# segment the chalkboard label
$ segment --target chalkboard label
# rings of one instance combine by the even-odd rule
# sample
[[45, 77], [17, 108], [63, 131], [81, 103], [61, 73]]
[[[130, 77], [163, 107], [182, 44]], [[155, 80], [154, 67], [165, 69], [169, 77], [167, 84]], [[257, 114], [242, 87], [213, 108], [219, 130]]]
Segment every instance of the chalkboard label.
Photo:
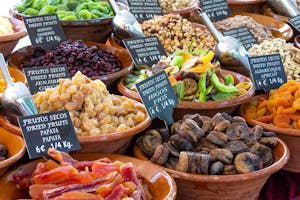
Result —
[[23, 116], [18, 118], [18, 122], [21, 128], [26, 145], [29, 155], [30, 159], [41, 157], [47, 155], [48, 148], [53, 148], [60, 151], [68, 152], [80, 149], [80, 145], [75, 132], [74, 127], [70, 118], [69, 112], [66, 110], [61, 111], [34, 115], [28, 116]]
[[289, 18], [289, 20], [288, 20], [293, 27], [299, 32], [300, 32], [300, 15], [297, 15], [297, 16]]
[[202, 11], [206, 12], [208, 16], [212, 21], [216, 21], [224, 19], [231, 15], [230, 9], [228, 5], [227, 0], [200, 0], [200, 4], [202, 9]]
[[284, 69], [280, 54], [270, 54], [272, 55], [257, 56], [253, 57], [249, 57], [249, 60], [252, 77], [254, 81], [256, 89], [256, 90], [260, 90], [261, 89], [265, 91], [268, 91], [272, 89], [276, 89], [278, 88], [283, 84], [287, 82], [287, 78]]
[[26, 68], [23, 69], [26, 76], [27, 81], [31, 94], [34, 94], [41, 91], [45, 91], [47, 87], [48, 88], [53, 88], [55, 87], [60, 83], [58, 82], [60, 78], [70, 78], [70, 77], [69, 73], [65, 64], [61, 64], [63, 65], [47, 66], [42, 66]]
[[224, 36], [231, 36], [239, 40], [245, 48], [247, 50], [251, 48], [254, 44], [258, 44], [257, 40], [256, 39], [253, 34], [252, 34], [248, 28], [248, 27], [245, 26], [243, 27], [227, 30], [222, 32]]
[[154, 64], [155, 64], [159, 61], [160, 61], [162, 56], [167, 56], [166, 52], [164, 48], [161, 44], [159, 40], [156, 36], [151, 36], [147, 37], [130, 39], [127, 39], [123, 40], [123, 42], [125, 46], [128, 50], [133, 60], [135, 65], [146, 65], [150, 67]]
[[162, 15], [162, 10], [158, 2], [158, 0], [128, 0], [128, 4], [130, 9], [130, 11], [135, 17], [136, 18], [141, 21], [147, 20], [153, 18], [153, 17], [158, 15]]
[[33, 47], [37, 47], [39, 46], [45, 49], [51, 49], [57, 46], [61, 42], [66, 40], [66, 38], [63, 29], [59, 20], [56, 14], [52, 14], [54, 15], [46, 15], [30, 17], [24, 17], [24, 22], [25, 24]]
[[172, 115], [173, 113], [173, 109], [179, 102], [175, 94], [168, 78], [164, 70], [163, 71], [143, 81], [136, 84], [137, 89], [140, 96], [144, 104], [151, 119], [158, 118], [165, 121], [169, 125], [173, 123], [173, 119]]

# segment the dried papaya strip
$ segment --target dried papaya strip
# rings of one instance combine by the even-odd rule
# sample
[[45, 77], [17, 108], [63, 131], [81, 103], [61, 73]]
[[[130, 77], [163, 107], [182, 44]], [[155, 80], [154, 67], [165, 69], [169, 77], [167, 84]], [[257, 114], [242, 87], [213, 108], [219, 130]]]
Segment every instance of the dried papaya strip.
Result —
[[267, 115], [263, 116], [256, 118], [256, 120], [264, 123], [271, 123], [273, 120], [273, 115]]

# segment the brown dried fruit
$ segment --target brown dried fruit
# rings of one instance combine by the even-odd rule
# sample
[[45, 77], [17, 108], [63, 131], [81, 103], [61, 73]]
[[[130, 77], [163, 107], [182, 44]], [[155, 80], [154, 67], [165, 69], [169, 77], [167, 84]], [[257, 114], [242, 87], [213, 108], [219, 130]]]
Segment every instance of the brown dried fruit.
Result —
[[233, 118], [232, 116], [232, 121], [230, 122], [235, 123], [246, 123], [246, 120], [243, 118], [239, 116], [234, 116]]
[[252, 130], [254, 135], [255, 135], [255, 139], [258, 140], [262, 137], [263, 133], [263, 128], [259, 125], [255, 125], [257, 126], [254, 126]]
[[[232, 122], [232, 117], [228, 114], [224, 112], [222, 113], [221, 114], [221, 115], [224, 119], [230, 121], [228, 122]], [[221, 77], [222, 77], [222, 76], [221, 75]]]
[[217, 113], [211, 120], [211, 124], [213, 128], [218, 124], [225, 120], [227, 120], [223, 118], [221, 113]]
[[277, 144], [277, 142], [278, 142], [276, 137], [261, 137], [259, 140], [260, 143], [271, 148], [275, 148]]
[[220, 131], [221, 132], [226, 131], [226, 130], [229, 126], [231, 123], [227, 120], [225, 120], [221, 122], [214, 127], [214, 131]]
[[186, 139], [181, 137], [177, 134], [175, 134], [170, 137], [170, 141], [171, 145], [180, 150], [185, 151], [185, 150], [188, 151], [192, 149], [192, 145], [191, 142]]
[[177, 163], [175, 168], [177, 171], [186, 172], [188, 171], [189, 163], [189, 158], [187, 152], [183, 151], [181, 151], [179, 157], [179, 159]]
[[276, 137], [276, 133], [274, 132], [263, 131], [263, 136], [266, 137]]
[[198, 157], [198, 159], [201, 158], [200, 168], [201, 174], [208, 174], [209, 172], [209, 168], [211, 160], [211, 155], [209, 154], [203, 154], [197, 153], [195, 156], [195, 158]]
[[170, 142], [162, 144], [169, 150], [170, 155], [174, 156], [175, 157], [179, 157], [179, 151], [177, 151], [177, 149], [170, 144]]
[[205, 133], [203, 134], [207, 134], [212, 130], [212, 126], [210, 121], [204, 121], [202, 127], [202, 131]]
[[190, 78], [187, 78], [183, 79], [183, 80], [185, 87], [185, 96], [188, 96], [193, 94], [197, 92], [198, 88], [197, 83], [194, 79]]
[[259, 170], [263, 168], [263, 163], [261, 159], [261, 158], [249, 152], [244, 152], [237, 155], [234, 160], [234, 165], [237, 172], [242, 174], [247, 173], [248, 173]]
[[181, 124], [182, 120], [179, 121], [174, 123], [173, 123], [171, 127], [171, 133], [175, 133], [178, 129], [179, 131], [179, 128]]
[[226, 142], [228, 141], [228, 137], [225, 133], [216, 131], [212, 131], [207, 135], [207, 139], [211, 142], [217, 145], [221, 146], [225, 146]]
[[148, 130], [145, 134], [145, 135], [142, 139], [142, 144], [143, 150], [148, 156], [152, 156], [154, 152], [158, 145], [160, 145], [162, 142], [162, 138], [160, 134], [160, 133], [155, 130]]
[[169, 156], [168, 160], [165, 164], [166, 167], [171, 169], [175, 170], [177, 162], [178, 162], [178, 158], [177, 158], [170, 156]]
[[235, 155], [236, 155], [243, 152], [249, 152], [250, 150], [245, 143], [239, 140], [235, 140], [237, 141], [232, 141], [228, 142], [225, 146], [225, 148], [229, 150]]
[[190, 71], [187, 71], [189, 72], [184, 72], [183, 75], [183, 79], [190, 78], [198, 82], [200, 77], [200, 75], [201, 74]]
[[224, 164], [222, 162], [218, 161], [216, 162], [215, 162], [210, 166], [209, 173], [211, 175], [218, 175], [223, 173]]
[[200, 118], [203, 122], [207, 121], [211, 121], [212, 118], [208, 116], [205, 116], [201, 115]]
[[247, 133], [247, 135], [251, 134], [249, 133], [247, 125], [246, 125], [242, 123], [233, 123], [227, 128], [226, 133], [227, 135], [229, 140], [241, 140]]
[[237, 173], [235, 169], [234, 165], [224, 165], [223, 172], [224, 175], [229, 175], [236, 174]]
[[162, 165], [167, 162], [169, 154], [169, 150], [168, 149], [163, 146], [165, 145], [159, 145], [156, 149], [152, 157], [151, 156], [151, 161], [160, 165]]
[[225, 164], [231, 164], [232, 162], [233, 156], [232, 152], [227, 149], [213, 149], [210, 151], [211, 159], [212, 161], [216, 161], [218, 160], [224, 163]]
[[203, 135], [204, 137], [204, 133], [203, 131], [194, 120], [190, 119], [186, 119], [182, 124], [182, 126], [185, 125], [189, 127], [189, 130], [193, 131], [199, 140]]
[[163, 142], [165, 142], [169, 141], [170, 135], [169, 128], [168, 130], [165, 126], [164, 128], [160, 128], [156, 130], [160, 133], [160, 134], [163, 140]]
[[258, 150], [259, 151], [256, 151], [255, 155], [259, 156], [261, 159], [263, 163], [263, 166], [266, 167], [272, 164], [273, 162], [273, 157], [272, 150], [268, 147], [264, 145], [260, 144], [260, 146]]
[[194, 115], [190, 114], [187, 114], [183, 116], [183, 120], [188, 119], [190, 119], [196, 122], [199, 127], [202, 127], [203, 123], [202, 119], [201, 118], [200, 114], [192, 114]]
[[254, 142], [247, 143], [247, 145], [250, 149], [250, 152], [254, 154], [255, 154], [256, 150], [257, 152], [260, 146], [260, 143], [256, 141]]

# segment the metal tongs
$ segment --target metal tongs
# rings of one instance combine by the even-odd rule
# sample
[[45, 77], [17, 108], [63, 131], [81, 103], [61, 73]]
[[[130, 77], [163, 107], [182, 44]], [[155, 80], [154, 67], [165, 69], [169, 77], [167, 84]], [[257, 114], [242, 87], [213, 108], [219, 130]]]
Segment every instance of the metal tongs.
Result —
[[3, 93], [2, 98], [2, 104], [3, 110], [8, 119], [16, 123], [18, 115], [19, 116], [25, 116], [37, 114], [37, 110], [33, 102], [32, 96], [31, 95], [28, 89], [23, 82], [15, 82], [17, 83], [12, 82], [11, 77], [8, 70], [7, 65], [5, 61], [2, 53], [0, 53], [0, 66], [3, 76], [4, 79], [6, 83], [6, 87]]
[[229, 36], [224, 36], [219, 32], [218, 31], [205, 12], [202, 12], [198, 11], [201, 20], [207, 27], [215, 39], [218, 43], [215, 50], [215, 55], [216, 57], [220, 62], [223, 66], [230, 68], [234, 71], [237, 71], [251, 78], [250, 73], [250, 65], [248, 59], [248, 54], [246, 50], [239, 40], [233, 37]]

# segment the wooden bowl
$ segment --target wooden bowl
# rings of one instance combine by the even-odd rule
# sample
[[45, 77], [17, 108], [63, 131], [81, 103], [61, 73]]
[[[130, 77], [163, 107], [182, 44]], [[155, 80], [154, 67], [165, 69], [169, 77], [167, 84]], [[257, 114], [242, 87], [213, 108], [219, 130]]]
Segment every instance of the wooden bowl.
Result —
[[[175, 107], [174, 112], [174, 121], [182, 119], [183, 115], [197, 113], [212, 116], [219, 112], [225, 112], [230, 114], [241, 104], [248, 101], [255, 93], [254, 85], [253, 84], [246, 94], [227, 100], [214, 101], [200, 102], [194, 102], [182, 101]], [[118, 83], [118, 89], [121, 94], [128, 97], [138, 101], [141, 101], [140, 97], [138, 93], [129, 89], [125, 87], [124, 82], [124, 77]], [[222, 69], [222, 72], [224, 75], [229, 74], [233, 75], [236, 83], [247, 82], [251, 82], [250, 79], [238, 73]]]
[[[285, 170], [298, 173], [300, 172], [300, 145], [299, 147], [300, 141], [300, 130], [298, 129], [286, 128], [280, 128], [273, 125], [260, 122], [256, 120], [251, 119], [246, 115], [245, 111], [247, 104], [247, 103], [241, 105], [238, 111], [239, 111], [239, 115], [246, 119], [247, 123], [248, 123], [253, 126], [258, 125], [262, 126], [265, 130], [276, 132], [278, 137], [280, 138], [286, 143], [290, 150], [291, 154], [290, 158], [287, 164], [284, 168]], [[258, 95], [251, 98], [249, 102], [257, 101], [257, 99], [261, 97], [265, 98], [269, 98], [267, 94], [261, 94], [263, 95]]]
[[[105, 44], [87, 41], [84, 42], [89, 46], [93, 46], [94, 45], [99, 47], [100, 48], [105, 48], [110, 52], [118, 56], [121, 61], [122, 67], [123, 68], [119, 71], [108, 75], [89, 77], [94, 80], [99, 79], [105, 83], [107, 87], [110, 87], [114, 83], [121, 77], [125, 76], [131, 69], [133, 65], [133, 62], [128, 52], [125, 48], [118, 47], [105, 45]], [[12, 66], [20, 69], [21, 64], [33, 57], [34, 53], [34, 48], [31, 46], [26, 46], [16, 51], [10, 56], [8, 61], [10, 66]]]
[[262, 13], [262, 11], [261, 9], [264, 4], [266, 0], [227, 0], [228, 3], [231, 10], [232, 11], [250, 12], [255, 13]]
[[[81, 161], [86, 160], [95, 160], [104, 157], [106, 157], [114, 161], [117, 160], [124, 162], [132, 162], [134, 166], [136, 171], [138, 171], [141, 175], [143, 180], [147, 185], [150, 191], [153, 196], [153, 200], [173, 200], [176, 198], [176, 194], [177, 188], [175, 182], [171, 176], [160, 168], [154, 165], [149, 162], [142, 161], [131, 157], [121, 155], [111, 154], [73, 154], [72, 156], [76, 159]], [[10, 181], [10, 176], [15, 173], [18, 169], [23, 166], [19, 166], [14, 169], [10, 171], [0, 178], [0, 199], [29, 199], [28, 191], [24, 190], [18, 190], [15, 185], [15, 184]], [[31, 165], [29, 164], [35, 165], [40, 162], [44, 160], [40, 159], [27, 164], [25, 165]]]
[[19, 40], [27, 35], [27, 33], [25, 25], [22, 21], [12, 17], [6, 17], [4, 18], [8, 18], [11, 23], [13, 26], [14, 33], [8, 35], [0, 36], [0, 52], [3, 53], [4, 57], [7, 58], [11, 53], [17, 44]]
[[[81, 146], [81, 149], [76, 152], [85, 153], [112, 153], [125, 154], [132, 140], [133, 136], [143, 131], [150, 126], [151, 120], [148, 115], [147, 117], [143, 122], [132, 128], [128, 129], [124, 131], [101, 135], [97, 136], [77, 136]], [[22, 136], [22, 132], [20, 128], [14, 124], [9, 121], [5, 116], [3, 112], [1, 112], [0, 117], [0, 124], [1, 126], [15, 134]]]
[[[287, 163], [290, 154], [288, 149], [286, 145], [282, 140], [278, 139], [278, 144], [273, 150], [273, 154], [275, 158], [275, 162], [270, 166], [261, 170], [246, 174], [226, 175], [205, 175], [186, 173], [181, 172], [173, 170], [160, 166], [160, 167], [166, 171], [175, 179], [178, 189], [177, 193], [178, 195], [178, 199], [190, 199], [213, 200], [254, 200], [258, 199], [259, 193], [265, 183], [268, 179], [270, 175], [278, 171]], [[142, 160], [148, 160], [139, 147], [135, 146], [134, 149], [134, 156]]]
[[[0, 162], [0, 176], [4, 174], [8, 168], [10, 166], [19, 160], [24, 154], [26, 150], [25, 149], [25, 145], [23, 140], [21, 137], [14, 134], [8, 131], [1, 127], [0, 128], [0, 143], [4, 145], [8, 148], [8, 158], [5, 160]], [[3, 185], [0, 186], [3, 187]]]

